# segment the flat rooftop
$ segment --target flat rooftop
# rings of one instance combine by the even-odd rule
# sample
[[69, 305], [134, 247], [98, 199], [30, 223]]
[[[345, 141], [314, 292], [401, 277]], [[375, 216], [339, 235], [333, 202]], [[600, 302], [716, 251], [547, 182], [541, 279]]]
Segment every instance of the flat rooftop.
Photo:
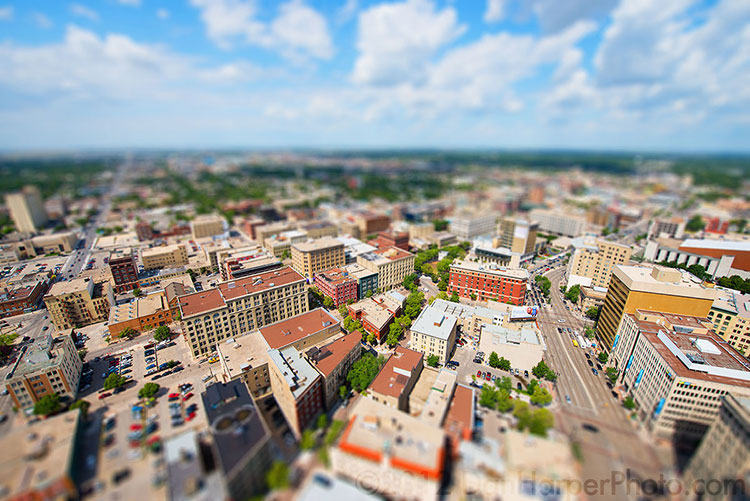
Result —
[[173, 252], [181, 248], [185, 249], [185, 244], [170, 244], [172, 245], [158, 246], [143, 249], [141, 252], [142, 257], [149, 256], [155, 256]]
[[294, 343], [301, 339], [321, 331], [329, 328], [333, 325], [338, 325], [340, 322], [323, 308], [318, 308], [285, 320], [280, 321], [261, 328], [260, 332], [270, 348], [276, 349], [284, 347]]
[[353, 263], [340, 268], [349, 274], [350, 276], [359, 280], [360, 279], [376, 275], [376, 272], [367, 269], [356, 263]]
[[423, 363], [423, 353], [398, 346], [393, 355], [389, 358], [373, 381], [370, 386], [370, 390], [379, 394], [399, 398], [403, 392], [407, 383], [412, 376], [414, 370]]
[[499, 325], [483, 324], [482, 329], [482, 339], [490, 338], [493, 345], [505, 345], [520, 346], [521, 344], [540, 345], [540, 341], [536, 331], [530, 328], [512, 329]]
[[409, 252], [396, 247], [387, 247], [389, 248], [378, 249], [372, 252], [392, 261], [403, 259], [414, 255]]
[[334, 238], [328, 237], [322, 238], [306, 242], [297, 243], [292, 245], [293, 248], [301, 252], [311, 252], [339, 248], [344, 249], [344, 244]]
[[493, 263], [481, 263], [469, 261], [455, 261], [451, 266], [451, 270], [464, 271], [486, 274], [521, 280], [529, 280], [529, 274], [527, 270], [518, 268], [511, 268], [499, 266]]
[[54, 296], [71, 293], [80, 292], [87, 289], [91, 280], [90, 278], [75, 278], [67, 281], [59, 281], [54, 283], [47, 292], [47, 296]]
[[448, 369], [441, 369], [428, 394], [427, 399], [420, 416], [423, 421], [435, 426], [442, 426], [456, 387], [457, 381], [457, 373]]
[[356, 280], [356, 277], [350, 276], [348, 272], [339, 268], [332, 268], [332, 269], [322, 272], [316, 275], [315, 278], [316, 282], [317, 280], [324, 281], [330, 284], [335, 285]]
[[420, 314], [414, 322], [410, 329], [414, 331], [434, 337], [443, 340], [448, 340], [452, 332], [454, 332], [457, 324], [457, 318], [444, 312], [439, 308], [433, 308], [428, 305]]
[[685, 239], [680, 246], [680, 248], [712, 249], [731, 251], [750, 252], [750, 241], [721, 240], [717, 239]]
[[471, 440], [471, 433], [474, 427], [475, 394], [473, 388], [459, 384], [457, 384], [454, 391], [447, 413], [443, 422], [443, 428], [448, 434], [456, 439], [467, 440]]
[[291, 391], [295, 399], [299, 398], [320, 376], [320, 375], [310, 363], [297, 349], [292, 346], [288, 346], [285, 348], [279, 349], [272, 349], [268, 351], [269, 361], [277, 367]]
[[159, 311], [163, 311], [168, 309], [167, 303], [163, 295], [159, 294], [153, 294], [145, 297], [138, 298], [128, 303], [116, 305], [111, 309], [109, 320], [110, 323], [118, 323], [130, 320], [133, 320], [153, 314]]
[[358, 312], [362, 312], [368, 322], [380, 330], [393, 318], [393, 314], [385, 307], [380, 305], [372, 298], [367, 298], [355, 303], [348, 305], [351, 309]]
[[226, 372], [229, 379], [237, 377], [247, 370], [261, 366], [268, 363], [268, 353], [269, 347], [266, 341], [258, 330], [237, 338], [229, 339], [217, 344], [216, 346], [221, 362], [222, 369]]
[[699, 298], [714, 300], [718, 294], [714, 288], [705, 286], [701, 280], [684, 270], [669, 268], [657, 265], [652, 266], [632, 265], [615, 265], [612, 274], [622, 281], [630, 290]]
[[49, 334], [33, 339], [31, 343], [26, 345], [25, 349], [18, 359], [14, 367], [6, 375], [6, 380], [48, 370], [60, 364], [64, 351], [63, 345], [66, 335], [62, 335], [55, 337]]
[[327, 378], [341, 362], [355, 347], [359, 346], [362, 340], [362, 333], [359, 331], [354, 331], [343, 336], [338, 339], [319, 348], [311, 348], [307, 353], [308, 356], [318, 370]]

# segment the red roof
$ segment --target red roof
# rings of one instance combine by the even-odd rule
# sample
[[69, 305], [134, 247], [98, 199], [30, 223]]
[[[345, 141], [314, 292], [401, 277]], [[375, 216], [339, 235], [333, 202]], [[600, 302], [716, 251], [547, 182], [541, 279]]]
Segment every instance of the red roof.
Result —
[[[411, 373], [422, 363], [423, 357], [422, 353], [398, 346], [395, 352], [388, 360], [371, 384], [370, 389], [378, 394], [390, 396], [398, 398], [402, 395], [404, 389], [410, 378], [400, 373], [405, 371]], [[399, 369], [398, 373], [395, 369]]]
[[321, 348], [319, 353], [315, 356], [315, 364], [317, 369], [326, 377], [330, 375], [333, 371], [352, 350], [359, 345], [362, 339], [362, 333], [358, 331], [354, 331]]
[[296, 316], [267, 326], [260, 329], [261, 334], [272, 349], [278, 349], [290, 345], [303, 338], [321, 331], [340, 322], [323, 308], [316, 309]]

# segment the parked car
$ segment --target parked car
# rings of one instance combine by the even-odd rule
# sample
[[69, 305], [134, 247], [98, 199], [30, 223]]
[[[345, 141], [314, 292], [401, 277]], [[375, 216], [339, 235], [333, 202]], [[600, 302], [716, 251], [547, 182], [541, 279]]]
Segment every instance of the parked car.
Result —
[[106, 392], [98, 395], [98, 399], [103, 399], [108, 397], [112, 395], [110, 394], [112, 393]]
[[180, 396], [179, 393], [173, 392], [168, 395], [168, 400], [171, 401], [179, 400]]

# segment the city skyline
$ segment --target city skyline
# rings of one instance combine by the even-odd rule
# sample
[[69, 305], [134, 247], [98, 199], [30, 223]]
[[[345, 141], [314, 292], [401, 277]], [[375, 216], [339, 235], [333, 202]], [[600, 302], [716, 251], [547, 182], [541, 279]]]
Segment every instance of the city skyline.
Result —
[[0, 63], [6, 69], [0, 77], [1, 151], [91, 148], [408, 148], [577, 149], [636, 151], [749, 151], [744, 140], [750, 131], [750, 41], [744, 33], [750, 17], [750, 4], [730, 1], [650, 2], [627, 1], [571, 2], [493, 0], [469, 3], [445, 1], [363, 2], [192, 0], [181, 3], [146, 0], [113, 0], [105, 2], [0, 2]]

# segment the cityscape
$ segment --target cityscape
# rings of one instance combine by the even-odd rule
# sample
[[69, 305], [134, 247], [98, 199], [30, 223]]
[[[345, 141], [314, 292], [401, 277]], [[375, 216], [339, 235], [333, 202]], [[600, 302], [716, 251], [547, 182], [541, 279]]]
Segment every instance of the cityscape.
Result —
[[403, 500], [407, 501], [748, 500], [750, 491], [750, 113], [750, 5], [727, 1], [653, 3], [625, 0], [558, 4], [547, 0], [466, 2], [426, 0], [256, 2], [249, 0], [113, 0], [83, 3], [0, 3], [0, 62], [0, 216], [0, 498], [11, 500]]

